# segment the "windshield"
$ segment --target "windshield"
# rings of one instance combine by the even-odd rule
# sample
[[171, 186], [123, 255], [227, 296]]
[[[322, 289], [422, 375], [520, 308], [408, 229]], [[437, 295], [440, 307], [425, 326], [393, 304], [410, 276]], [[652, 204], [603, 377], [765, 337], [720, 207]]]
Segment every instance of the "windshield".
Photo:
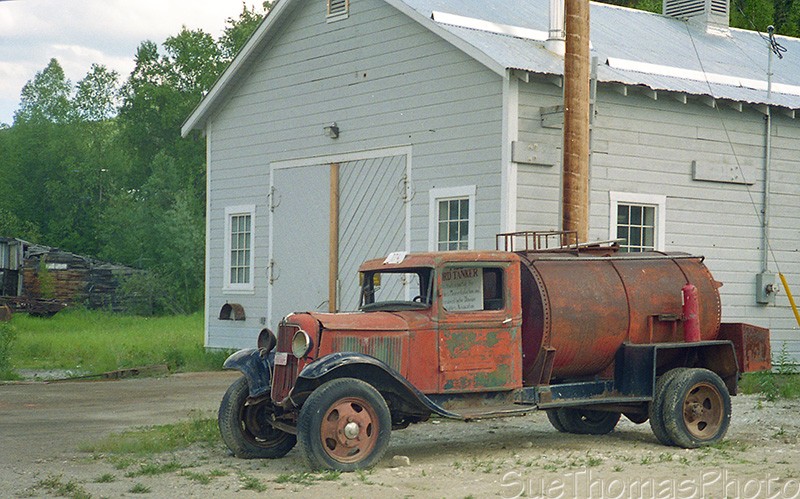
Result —
[[391, 311], [406, 310], [422, 310], [430, 307], [432, 300], [432, 289], [430, 285], [432, 272], [431, 268], [410, 269], [406, 268], [396, 270], [372, 271], [362, 272], [359, 277], [361, 284], [361, 309], [366, 311], [377, 310]]

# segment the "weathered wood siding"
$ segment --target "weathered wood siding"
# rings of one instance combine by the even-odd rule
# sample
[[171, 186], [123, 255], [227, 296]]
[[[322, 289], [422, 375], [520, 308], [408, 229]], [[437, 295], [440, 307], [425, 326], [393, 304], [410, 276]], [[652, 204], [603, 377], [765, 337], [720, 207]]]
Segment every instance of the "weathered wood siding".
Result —
[[[380, 0], [353, 1], [349, 19], [326, 24], [324, 0], [303, 2], [273, 35], [268, 49], [234, 90], [208, 126], [209, 154], [209, 226], [207, 276], [207, 347], [236, 347], [252, 345], [266, 315], [269, 249], [269, 165], [276, 162], [411, 145], [410, 169], [412, 185], [410, 247], [416, 251], [428, 249], [428, 189], [435, 187], [477, 185], [476, 247], [492, 247], [499, 224], [502, 92], [502, 79], [440, 38]], [[255, 291], [248, 294], [223, 293], [224, 207], [255, 203]], [[219, 309], [226, 301], [244, 305], [247, 321], [219, 321]], [[335, 140], [323, 135], [323, 126], [336, 122], [342, 134]], [[379, 227], [363, 227], [368, 231], [381, 231]]]
[[[685, 105], [666, 93], [659, 93], [656, 100], [631, 90], [627, 97], [609, 88], [601, 86], [598, 97], [597, 114], [593, 128], [590, 239], [604, 240], [609, 238], [609, 191], [666, 196], [666, 251], [684, 251], [706, 256], [706, 262], [717, 280], [722, 283], [723, 321], [752, 323], [772, 329], [773, 349], [780, 349], [784, 342], [796, 358], [800, 358], [800, 343], [795, 322], [784, 292], [780, 293], [774, 306], [757, 305], [755, 301], [755, 277], [762, 269], [762, 232], [760, 219], [764, 192], [765, 122], [763, 114], [746, 105], [741, 112], [719, 103], [718, 109], [692, 98]], [[773, 273], [780, 269], [800, 291], [800, 164], [800, 122], [775, 113], [773, 132], [770, 222], [771, 248], [769, 267]], [[535, 82], [520, 87], [520, 140], [548, 145], [559, 149], [559, 163], [552, 168], [520, 164], [517, 207], [519, 229], [545, 229], [558, 227], [561, 130], [541, 127], [540, 107], [557, 105], [561, 90], [553, 85]], [[737, 160], [750, 185], [693, 180], [692, 163], [719, 164], [723, 159], [737, 168]]]

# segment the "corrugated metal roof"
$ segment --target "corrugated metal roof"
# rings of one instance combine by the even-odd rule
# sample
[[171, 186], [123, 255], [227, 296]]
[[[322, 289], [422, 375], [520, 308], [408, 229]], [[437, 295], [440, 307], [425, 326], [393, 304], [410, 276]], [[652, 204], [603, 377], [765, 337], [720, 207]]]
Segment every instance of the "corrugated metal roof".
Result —
[[[703, 26], [662, 15], [596, 3], [591, 3], [591, 29], [592, 55], [599, 59], [598, 81], [636, 86], [641, 85], [656, 90], [664, 90], [757, 104], [767, 104], [800, 110], [800, 38], [776, 37], [787, 50], [783, 59], [773, 57], [771, 82], [784, 85], [783, 91], [774, 86], [769, 98], [765, 89], [750, 88], [759, 85], [724, 84], [719, 82], [728, 79], [762, 83], [766, 87], [769, 51], [765, 37], [754, 31], [731, 29], [725, 34], [708, 33]], [[429, 19], [435, 11], [473, 18], [489, 22], [547, 32], [549, 25], [549, 0], [398, 0]], [[520, 69], [534, 73], [558, 75], [563, 74], [563, 58], [545, 49], [544, 42], [481, 30], [439, 23], [443, 29], [462, 40], [506, 68]], [[656, 65], [694, 72], [694, 78], [654, 74], [648, 70], [648, 65]], [[639, 70], [612, 68], [607, 62], [609, 58], [628, 61], [629, 68], [645, 62]], [[716, 76], [710, 82], [695, 78], [698, 71]]]

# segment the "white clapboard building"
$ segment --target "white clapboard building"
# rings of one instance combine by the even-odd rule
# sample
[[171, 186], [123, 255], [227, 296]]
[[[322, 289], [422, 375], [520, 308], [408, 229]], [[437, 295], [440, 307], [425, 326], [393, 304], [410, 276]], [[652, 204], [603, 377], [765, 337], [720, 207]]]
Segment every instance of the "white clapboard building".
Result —
[[[258, 331], [294, 310], [328, 310], [331, 247], [338, 255], [338, 310], [353, 310], [358, 304], [356, 269], [361, 261], [399, 250], [494, 249], [496, 232], [560, 228], [563, 57], [557, 36], [550, 36], [550, 3], [542, 0], [279, 0], [236, 59], [185, 123], [183, 134], [201, 130], [207, 137], [208, 189], [206, 297], [207, 347], [252, 347]], [[776, 295], [762, 292], [780, 271], [800, 291], [800, 39], [774, 38], [785, 51], [772, 55], [766, 33], [730, 28], [724, 1], [666, 2], [664, 16], [596, 3], [591, 4], [591, 53], [596, 62], [591, 143], [590, 240], [625, 238], [626, 248], [701, 253], [718, 281], [722, 281], [723, 320], [751, 322], [772, 329], [773, 349], [785, 348], [800, 357], [800, 335], [783, 288]], [[340, 214], [332, 221], [331, 198]]]

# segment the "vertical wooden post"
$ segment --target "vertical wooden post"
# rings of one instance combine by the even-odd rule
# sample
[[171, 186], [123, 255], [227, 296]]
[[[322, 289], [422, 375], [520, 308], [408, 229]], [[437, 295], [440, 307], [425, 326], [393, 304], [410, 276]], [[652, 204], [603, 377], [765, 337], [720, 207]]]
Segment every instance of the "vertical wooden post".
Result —
[[589, 151], [590, 85], [589, 0], [565, 0], [566, 34], [566, 49], [564, 71], [564, 125], [562, 227], [564, 231], [577, 231], [579, 242], [588, 240], [589, 216]]
[[338, 311], [337, 302], [338, 277], [339, 263], [339, 163], [332, 163], [330, 166], [330, 209], [329, 242], [329, 298], [328, 297], [329, 305], [328, 310], [332, 313]]

